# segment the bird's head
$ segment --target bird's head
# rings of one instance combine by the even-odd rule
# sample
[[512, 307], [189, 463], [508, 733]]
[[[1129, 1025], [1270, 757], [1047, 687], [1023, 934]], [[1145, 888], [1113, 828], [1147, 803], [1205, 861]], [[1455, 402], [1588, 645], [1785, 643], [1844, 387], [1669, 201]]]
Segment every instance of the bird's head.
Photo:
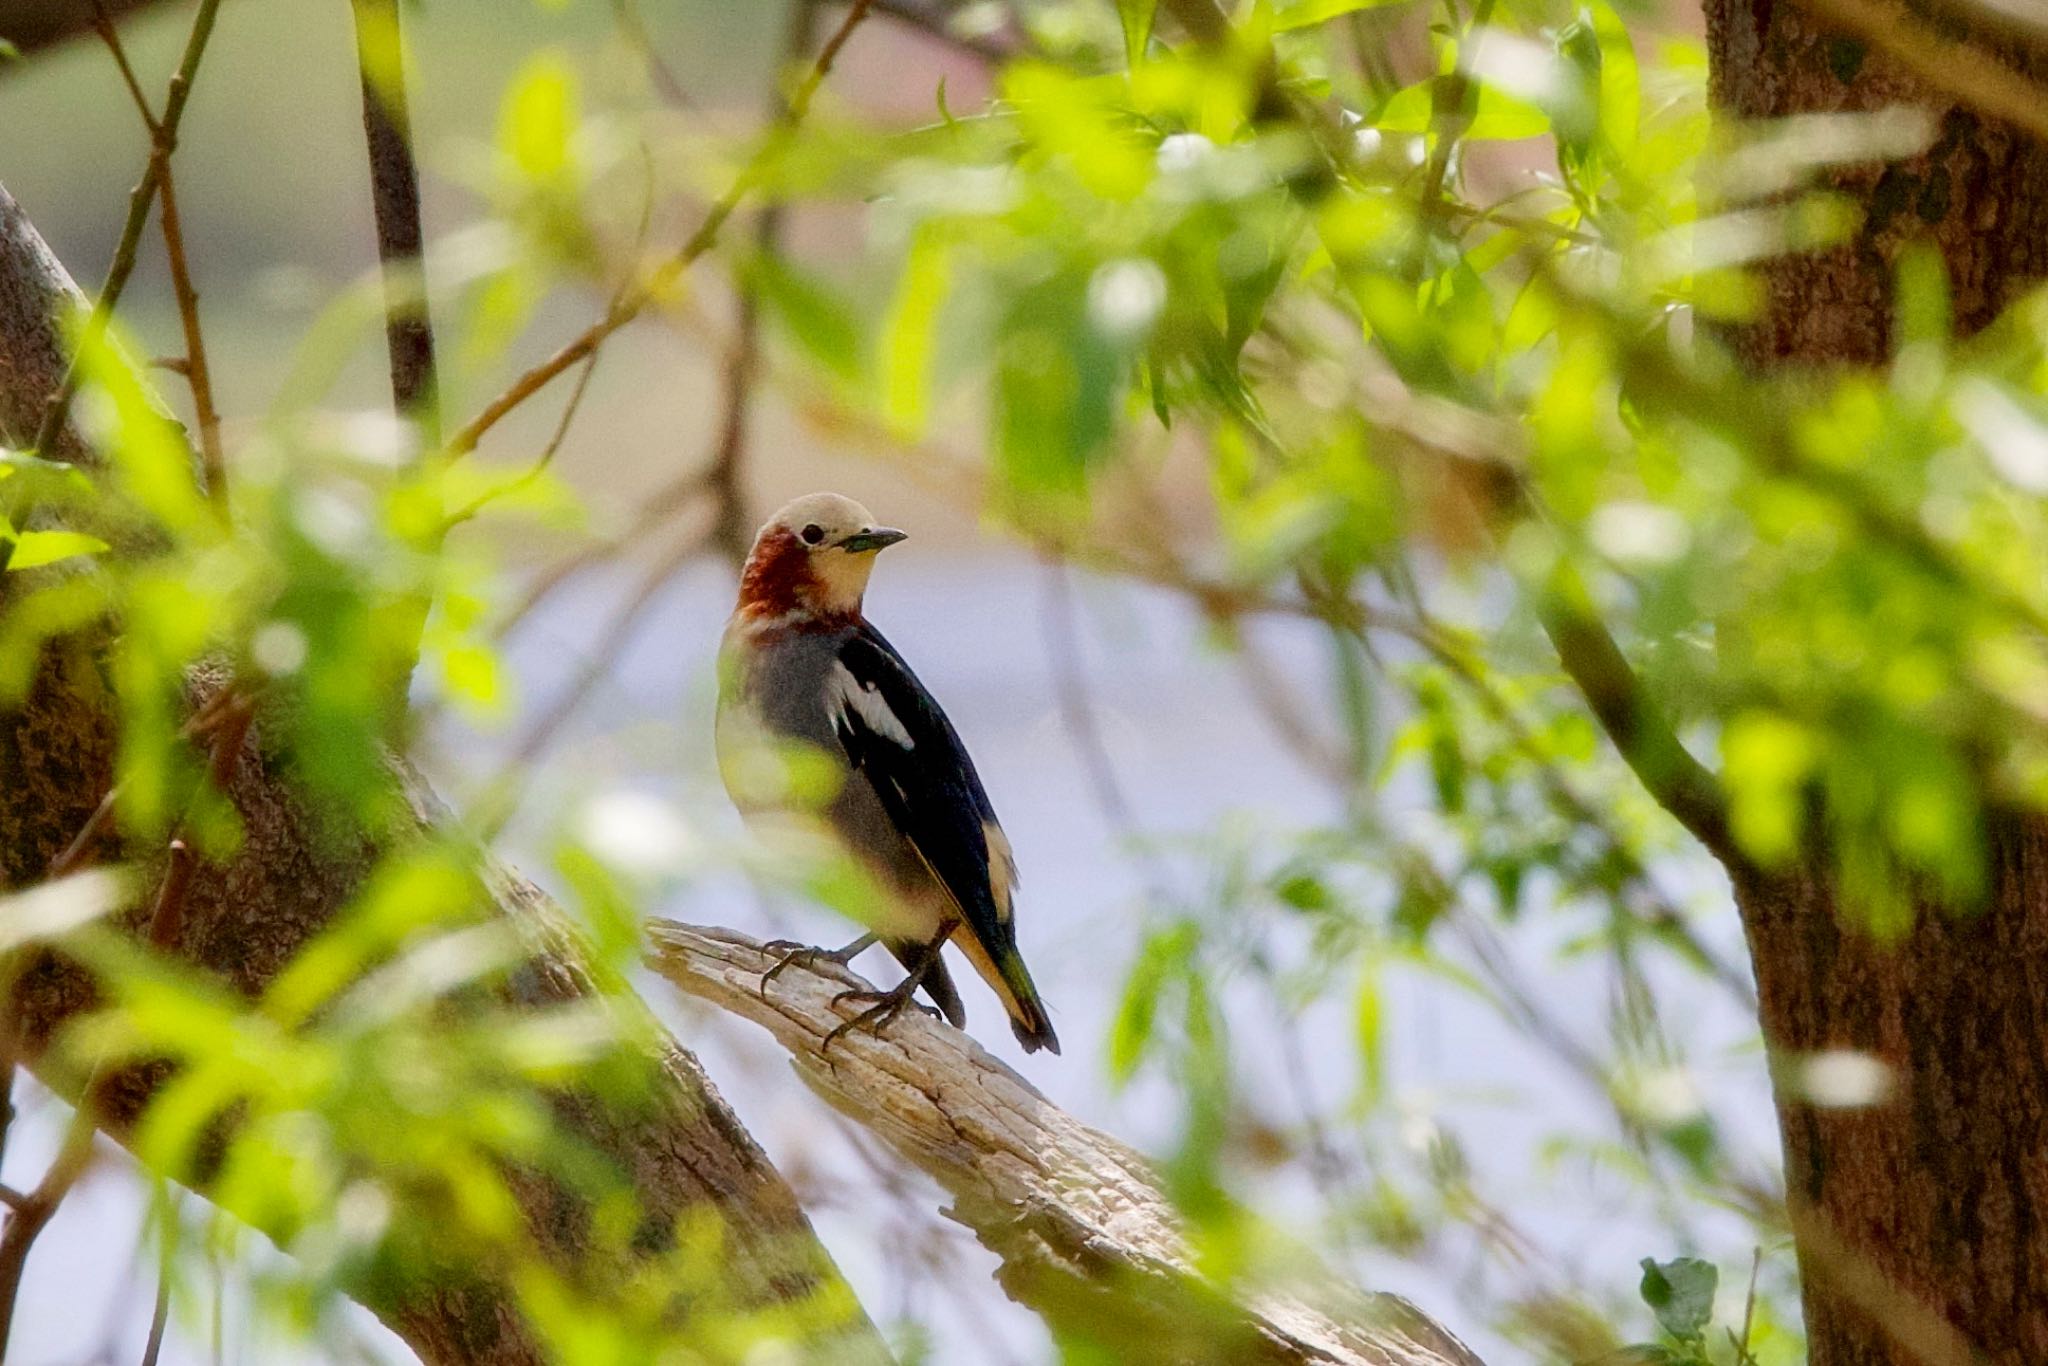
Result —
[[817, 493], [796, 499], [781, 509], [760, 529], [741, 575], [739, 612], [755, 619], [807, 618], [828, 619], [858, 617], [876, 552], [905, 538], [904, 532], [879, 525], [862, 505], [834, 493]]

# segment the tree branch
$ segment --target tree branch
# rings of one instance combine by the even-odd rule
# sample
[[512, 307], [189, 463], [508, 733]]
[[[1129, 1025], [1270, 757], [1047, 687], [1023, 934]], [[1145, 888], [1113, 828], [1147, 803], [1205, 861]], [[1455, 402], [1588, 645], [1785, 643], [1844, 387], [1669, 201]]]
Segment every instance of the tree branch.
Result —
[[[200, 0], [178, 67], [170, 81], [162, 115], [153, 124], [151, 154], [143, 176], [131, 193], [127, 217], [106, 279], [90, 311], [75, 355], [83, 355], [98, 344], [135, 264], [139, 244], [148, 213], [175, 149], [178, 131], [202, 57], [210, 40], [221, 0]], [[47, 408], [33, 428], [32, 448], [49, 455], [66, 423], [80, 375], [76, 356], [49, 391]]]
[[397, 0], [352, 0], [378, 253], [385, 297], [387, 347], [394, 404], [400, 416], [418, 424], [424, 450], [439, 446], [434, 346], [422, 261], [424, 240], [418, 172], [413, 150], [400, 15]]
[[844, 968], [790, 966], [763, 995], [759, 979], [779, 956], [735, 931], [658, 921], [649, 925], [651, 967], [684, 991], [763, 1027], [790, 1051], [797, 1072], [822, 1098], [881, 1137], [898, 1155], [936, 1180], [955, 1200], [949, 1212], [1003, 1260], [996, 1277], [1012, 1298], [1045, 1316], [1056, 1330], [1110, 1349], [1113, 1359], [1186, 1362], [1355, 1363], [1359, 1366], [1480, 1366], [1471, 1350], [1405, 1300], [1292, 1274], [1288, 1288], [1217, 1285], [1198, 1273], [1175, 1211], [1146, 1160], [1120, 1142], [1072, 1119], [961, 1031], [913, 1011], [895, 1020], [881, 1037], [858, 1031], [841, 1036], [825, 1054], [822, 1042], [851, 1010], [831, 1004], [837, 992], [869, 985]]

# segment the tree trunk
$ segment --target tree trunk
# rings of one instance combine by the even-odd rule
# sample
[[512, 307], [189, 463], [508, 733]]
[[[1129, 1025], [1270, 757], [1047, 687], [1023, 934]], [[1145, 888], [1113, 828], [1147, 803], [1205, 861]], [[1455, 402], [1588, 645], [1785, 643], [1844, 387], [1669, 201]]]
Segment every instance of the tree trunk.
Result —
[[[566, 1123], [631, 1182], [655, 1251], [691, 1211], [709, 1210], [717, 1220], [728, 1304], [783, 1311], [792, 1303], [811, 1302], [810, 1314], [787, 1314], [793, 1334], [817, 1325], [795, 1349], [800, 1359], [835, 1363], [887, 1360], [888, 1352], [817, 1240], [793, 1194], [684, 1048], [663, 1035], [651, 1048], [652, 1093], [627, 1106], [572, 1091], [555, 1098]], [[387, 776], [412, 814], [413, 826], [342, 838], [301, 801], [282, 756], [271, 751], [260, 712], [246, 736], [228, 789], [244, 828], [237, 854], [225, 867], [201, 861], [190, 879], [175, 950], [190, 964], [252, 997], [349, 903], [384, 847], [440, 820], [434, 799], [400, 763]], [[113, 778], [117, 722], [99, 654], [107, 629], [96, 627], [61, 639], [46, 650], [23, 702], [0, 710], [0, 889], [31, 885], [87, 825]], [[15, 202], [0, 188], [0, 445], [28, 441], [66, 364], [56, 319], [84, 301]], [[438, 1267], [408, 1285], [366, 1284], [355, 1290], [427, 1363], [539, 1364], [544, 1353], [519, 1312], [514, 1290], [475, 1268]], [[486, 867], [493, 906], [525, 935], [534, 952], [509, 989], [518, 1004], [539, 1009], [589, 992], [572, 936], [546, 894], [506, 869]], [[31, 958], [0, 1012], [0, 1029], [32, 1068], [42, 1064], [42, 1044], [95, 997], [88, 973], [57, 955]], [[587, 1225], [543, 1189], [520, 1190], [539, 1251], [568, 1265], [588, 1252]], [[100, 1099], [108, 1128], [118, 1139], [149, 1099], [151, 1076], [133, 1075]], [[219, 672], [199, 669], [189, 679], [192, 705], [204, 704], [226, 681]], [[95, 455], [67, 432], [57, 453], [94, 469]], [[94, 854], [122, 858], [119, 841], [107, 831]], [[0, 608], [13, 584], [0, 574]]]
[[[1738, 333], [1738, 348], [1750, 363], [1878, 363], [1889, 357], [1893, 266], [1901, 247], [1915, 240], [1938, 244], [1950, 274], [1956, 325], [1965, 335], [1987, 325], [2007, 303], [2048, 275], [2048, 148], [2024, 133], [1933, 92], [1860, 39], [1837, 35], [1783, 0], [1705, 0], [1711, 65], [1710, 100], [1716, 110], [1739, 119], [1769, 119], [1803, 114], [1870, 111], [1907, 104], [1929, 110], [1936, 122], [1935, 139], [1926, 152], [1906, 161], [1845, 166], [1826, 177], [1826, 184], [1858, 205], [1865, 218], [1846, 243], [1827, 251], [1778, 258], [1763, 270], [1768, 302], [1760, 321]], [[1983, 60], [2004, 62], [2038, 78], [2048, 76], [2048, 61], [2007, 41], [1982, 43]]]
[[[1992, 894], [1981, 913], [1961, 917], [1930, 905], [1900, 942], [1882, 945], [1858, 929], [1856, 908], [1841, 906], [1820, 865], [1787, 877], [1736, 869], [1736, 891], [1756, 964], [1764, 1038], [1779, 1056], [1846, 1047], [1878, 1056], [1892, 1069], [1893, 1088], [1881, 1105], [1835, 1110], [1813, 1106], [1779, 1078], [1777, 1102], [1813, 1366], [1888, 1366], [1927, 1362], [2048, 1362], [2048, 832], [2037, 818], [2010, 818], [1989, 830]], [[1880, 364], [1890, 353], [1893, 263], [1908, 242], [1933, 242], [1947, 264], [1959, 332], [1974, 332], [2048, 272], [2048, 147], [1918, 83], [1881, 51], [1834, 33], [1780, 0], [1706, 0], [1715, 107], [1743, 119], [1916, 104], [1934, 114], [1935, 138], [1927, 152], [1902, 162], [1841, 168], [1828, 183], [1862, 207], [1864, 222], [1843, 246], [1770, 264], [1764, 314], [1733, 338], [1752, 367]], [[2005, 43], [1984, 43], [1981, 57], [2039, 77], [2048, 64]]]

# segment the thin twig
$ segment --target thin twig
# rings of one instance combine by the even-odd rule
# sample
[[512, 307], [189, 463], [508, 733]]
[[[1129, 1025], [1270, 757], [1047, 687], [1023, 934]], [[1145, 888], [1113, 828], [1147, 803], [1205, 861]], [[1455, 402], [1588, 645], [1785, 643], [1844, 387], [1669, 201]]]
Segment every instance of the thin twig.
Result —
[[192, 281], [177, 203], [174, 179], [167, 164], [160, 185], [160, 227], [187, 348], [183, 372], [192, 393], [207, 496], [224, 526], [229, 520], [228, 477], [221, 437], [221, 419], [216, 407], [198, 308], [198, 295]]
[[673, 479], [646, 502], [632, 524], [622, 533], [607, 540], [595, 541], [562, 558], [536, 576], [519, 603], [494, 627], [494, 638], [502, 642], [546, 600], [572, 577], [599, 563], [610, 560], [642, 541], [644, 537], [687, 505], [704, 487], [704, 471], [694, 470]]
[[141, 112], [144, 121], [153, 137], [157, 130], [158, 123], [127, 56], [114, 24], [105, 7], [104, 0], [93, 0], [93, 28], [104, 44], [108, 47], [133, 101]]
[[423, 266], [424, 234], [404, 68], [405, 57], [398, 0], [352, 0], [378, 253], [385, 297], [386, 337], [394, 404], [400, 415], [418, 424], [425, 449], [439, 445], [433, 336]]
[[762, 180], [776, 157], [785, 150], [846, 42], [869, 10], [871, 0], [854, 0], [841, 24], [819, 52], [806, 76], [792, 91], [781, 118], [723, 195], [711, 205], [698, 227], [680, 249], [638, 285], [615, 300], [602, 317], [539, 364], [525, 372], [452, 436], [447, 451], [456, 457], [473, 450], [492, 426], [664, 296], [682, 274], [716, 242], [719, 233], [740, 203]]
[[483, 823], [492, 834], [511, 814], [515, 778], [539, 758], [596, 687], [607, 676], [636, 629], [643, 614], [681, 566], [704, 547], [702, 536], [683, 536], [644, 572], [627, 599], [616, 609], [597, 638], [573, 681], [560, 693], [526, 733], [500, 771], [484, 788], [486, 807], [505, 796], [504, 807]]
[[640, 56], [656, 89], [667, 102], [680, 109], [694, 111], [697, 105], [661, 55], [635, 0], [613, 0], [615, 27]]
[[177, 131], [187, 105], [194, 80], [215, 24], [220, 0], [200, 0], [178, 67], [170, 80], [162, 116], [156, 121], [149, 160], [141, 180], [130, 194], [127, 216], [104, 284], [91, 309], [72, 360], [37, 429], [32, 448], [38, 451], [51, 451], [65, 425], [82, 374], [81, 358], [92, 353], [102, 341], [113, 309], [133, 271], [148, 214], [176, 147]]
[[954, 17], [965, 7], [940, 0], [874, 0], [875, 12], [960, 52], [990, 64], [1003, 63], [1025, 54], [1030, 45], [1006, 12], [1003, 27], [990, 32], [962, 32], [954, 23]]
[[[227, 477], [220, 435], [220, 418], [215, 406], [198, 309], [198, 294], [193, 286], [178, 207], [172, 168], [167, 157], [161, 168], [158, 192], [160, 203], [160, 228], [186, 343], [186, 354], [179, 365], [166, 365], [186, 377], [193, 397], [207, 494], [223, 524], [228, 520]], [[116, 29], [96, 1], [97, 19], [95, 30], [112, 55], [139, 114], [154, 143], [162, 128], [137, 80]]]
[[[648, 605], [677, 569], [703, 546], [706, 536], [683, 537], [650, 567], [625, 603], [615, 612], [573, 684], [560, 695], [516, 749], [504, 778], [532, 763], [607, 673]], [[726, 470], [729, 482], [735, 479], [746, 444], [753, 378], [758, 361], [758, 346], [737, 342], [728, 361], [723, 413], [716, 447], [703, 475], [694, 476], [691, 484], [708, 483], [709, 471]]]
[[1756, 1366], [1755, 1359], [1750, 1349], [1757, 1297], [1757, 1289], [1764, 1249], [1760, 1245], [1753, 1249], [1752, 1269], [1748, 1282], [1740, 1336], [1735, 1345], [1737, 1353], [1737, 1366]]
[[34, 1243], [65, 1198], [91, 1164], [96, 1127], [91, 1117], [91, 1085], [82, 1093], [62, 1146], [39, 1184], [13, 1209], [0, 1236], [0, 1361], [5, 1358], [23, 1274]]
[[450, 530], [475, 518], [492, 502], [528, 486], [541, 477], [553, 463], [577, 415], [602, 352], [594, 348], [586, 358], [582, 369], [568, 399], [561, 410], [554, 430], [539, 456], [522, 472], [505, 483], [481, 493], [467, 504], [446, 516], [443, 530]]
[[104, 829], [114, 812], [120, 791], [120, 784], [115, 784], [110, 787], [69, 844], [47, 865], [46, 878], [53, 879], [62, 877], [79, 866], [90, 847]]
[[[115, 812], [122, 786], [116, 782], [105, 794], [71, 841], [48, 865], [45, 876], [51, 880], [76, 870]], [[184, 723], [179, 733], [181, 739], [191, 739], [208, 735], [237, 708], [255, 703], [255, 694], [228, 687], [217, 692]]]
[[[652, 565], [606, 627], [575, 680], [529, 730], [498, 779], [485, 790], [492, 793], [511, 791], [511, 777], [535, 761], [613, 665], [646, 609], [680, 566], [703, 546], [707, 536], [683, 537]], [[728, 356], [723, 393], [723, 410], [716, 444], [702, 474], [693, 477], [690, 484], [717, 491], [722, 502], [707, 538], [737, 563], [746, 551], [731, 529], [738, 524], [739, 475], [747, 442], [753, 390], [761, 359], [756, 332], [742, 327]], [[491, 823], [501, 825], [504, 815]]]
[[167, 1244], [167, 1250], [160, 1263], [158, 1281], [150, 1328], [140, 1366], [157, 1366], [167, 1327], [171, 1288], [172, 1266]]
[[[152, 912], [148, 935], [151, 945], [166, 951], [176, 946], [182, 933], [184, 904], [197, 861], [185, 831], [190, 822], [190, 807], [169, 840], [167, 867]], [[204, 783], [209, 789], [227, 799], [254, 715], [254, 705], [230, 684], [227, 690], [233, 698], [214, 733]], [[205, 793], [194, 793], [195, 803]]]

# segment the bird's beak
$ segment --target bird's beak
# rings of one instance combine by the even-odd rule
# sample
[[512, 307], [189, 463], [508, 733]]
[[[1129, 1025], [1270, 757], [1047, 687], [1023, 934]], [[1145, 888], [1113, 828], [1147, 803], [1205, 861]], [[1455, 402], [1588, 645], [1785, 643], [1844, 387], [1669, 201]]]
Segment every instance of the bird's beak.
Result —
[[842, 549], [852, 553], [876, 551], [907, 539], [907, 533], [893, 528], [882, 527], [864, 530], [845, 537], [839, 544]]

